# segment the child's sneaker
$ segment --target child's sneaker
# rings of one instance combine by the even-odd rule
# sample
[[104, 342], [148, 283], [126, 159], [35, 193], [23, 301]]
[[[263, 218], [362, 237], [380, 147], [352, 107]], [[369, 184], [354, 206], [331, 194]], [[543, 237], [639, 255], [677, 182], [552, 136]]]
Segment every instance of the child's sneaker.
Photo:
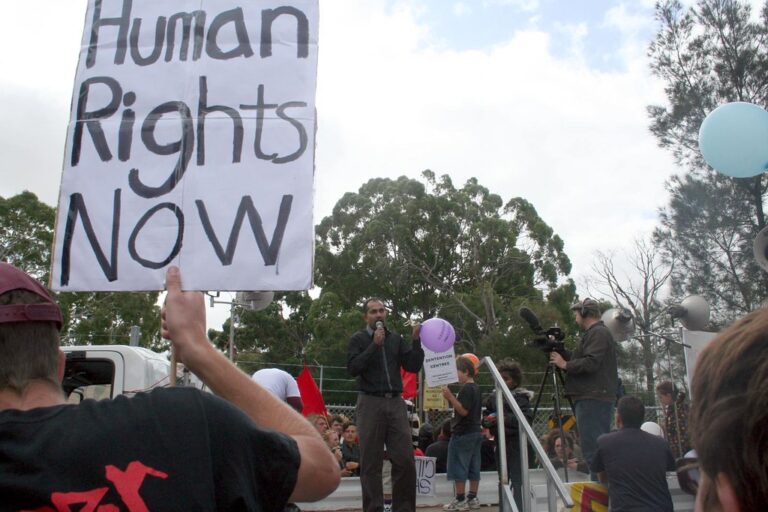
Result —
[[392, 505], [390, 502], [389, 504], [385, 503], [384, 506], [384, 512], [392, 512]]
[[473, 498], [467, 500], [467, 505], [469, 509], [479, 509], [480, 507], [480, 503], [478, 498], [477, 497], [473, 497]]
[[457, 500], [459, 499], [454, 498], [451, 503], [448, 504], [443, 507], [443, 510], [448, 511], [465, 511], [469, 510], [468, 503], [466, 499], [462, 500]]

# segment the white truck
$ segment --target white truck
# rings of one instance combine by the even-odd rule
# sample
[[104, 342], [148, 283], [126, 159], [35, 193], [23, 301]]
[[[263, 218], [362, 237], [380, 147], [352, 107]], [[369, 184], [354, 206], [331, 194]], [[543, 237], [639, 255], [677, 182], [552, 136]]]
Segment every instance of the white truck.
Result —
[[[170, 363], [166, 356], [141, 347], [121, 345], [90, 345], [88, 346], [62, 346], [66, 359], [63, 387], [70, 403], [78, 403], [86, 398], [99, 399], [111, 398], [120, 395], [131, 395], [135, 393], [169, 385]], [[203, 388], [202, 382], [189, 372], [180, 368], [178, 374], [179, 384]]]

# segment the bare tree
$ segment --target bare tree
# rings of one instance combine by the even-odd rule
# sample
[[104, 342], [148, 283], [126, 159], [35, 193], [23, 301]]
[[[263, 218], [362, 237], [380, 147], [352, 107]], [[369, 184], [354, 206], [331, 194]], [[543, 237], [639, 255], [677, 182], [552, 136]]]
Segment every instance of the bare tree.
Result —
[[674, 261], [668, 263], [663, 261], [659, 248], [652, 242], [645, 239], [636, 239], [632, 249], [623, 252], [629, 270], [620, 273], [617, 269], [615, 253], [596, 252], [596, 262], [592, 266], [594, 275], [587, 283], [587, 288], [596, 295], [606, 297], [617, 306], [631, 311], [637, 330], [641, 331], [631, 340], [640, 344], [647, 392], [653, 395], [655, 386], [654, 365], [662, 340], [652, 333], [660, 332], [664, 319], [665, 306], [660, 299], [674, 268]]

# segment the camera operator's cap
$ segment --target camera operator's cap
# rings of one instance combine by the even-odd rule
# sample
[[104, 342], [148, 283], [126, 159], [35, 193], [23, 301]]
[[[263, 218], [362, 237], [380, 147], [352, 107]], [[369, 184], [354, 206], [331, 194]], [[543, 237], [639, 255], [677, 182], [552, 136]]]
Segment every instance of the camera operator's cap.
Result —
[[17, 290], [23, 290], [35, 294], [45, 302], [33, 304], [22, 304], [0, 305], [0, 323], [21, 322], [54, 322], [60, 331], [63, 323], [61, 310], [49, 293], [40, 283], [21, 270], [7, 263], [0, 262], [0, 295]]
[[578, 311], [585, 317], [585, 313], [593, 312], [599, 316], [600, 312], [598, 302], [590, 298], [586, 298], [572, 305], [570, 309]]

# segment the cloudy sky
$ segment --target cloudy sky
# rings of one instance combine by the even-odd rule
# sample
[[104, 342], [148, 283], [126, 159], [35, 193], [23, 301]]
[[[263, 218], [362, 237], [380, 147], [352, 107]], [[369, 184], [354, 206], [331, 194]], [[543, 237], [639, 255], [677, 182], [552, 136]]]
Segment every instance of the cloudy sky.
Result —
[[[663, 182], [677, 170], [670, 155], [658, 147], [648, 128], [647, 105], [664, 103], [663, 85], [649, 74], [646, 50], [657, 29], [651, 0], [410, 0], [321, 0], [320, 12], [319, 63], [317, 98], [318, 122], [315, 222], [328, 215], [338, 198], [374, 177], [418, 176], [425, 169], [450, 176], [458, 187], [472, 177], [506, 200], [521, 195], [536, 207], [541, 217], [564, 239], [577, 284], [590, 274], [594, 252], [628, 248], [634, 238], [648, 234], [657, 223], [657, 209], [668, 201]], [[69, 108], [86, 6], [85, 0], [37, 0], [4, 4], [5, 22], [0, 37], [0, 100], [3, 116], [0, 125], [0, 196], [6, 197], [28, 189], [53, 206], [57, 200]]]

